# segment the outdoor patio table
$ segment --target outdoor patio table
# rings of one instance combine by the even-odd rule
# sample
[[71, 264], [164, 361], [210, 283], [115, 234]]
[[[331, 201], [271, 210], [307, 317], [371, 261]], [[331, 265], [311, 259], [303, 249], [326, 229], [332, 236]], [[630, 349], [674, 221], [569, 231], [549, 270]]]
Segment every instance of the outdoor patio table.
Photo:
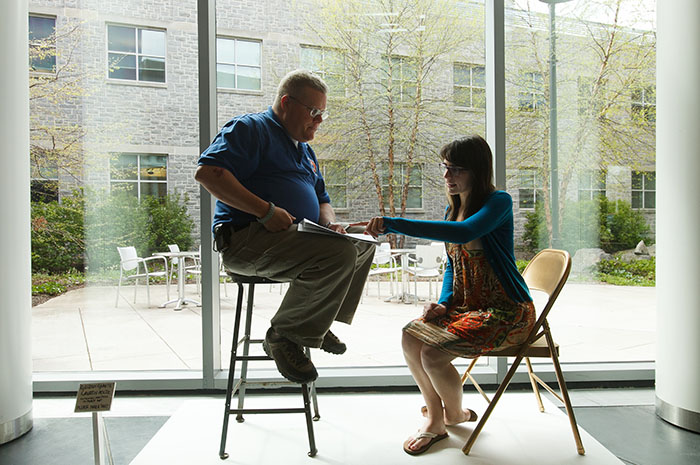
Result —
[[396, 298], [400, 302], [407, 303], [411, 303], [415, 302], [416, 296], [410, 293], [410, 283], [407, 277], [407, 273], [406, 271], [409, 265], [409, 255], [416, 252], [416, 248], [396, 248], [389, 251], [394, 255], [400, 255], [401, 261], [401, 288], [398, 293], [387, 298], [386, 302]]
[[182, 305], [189, 303], [199, 306], [202, 304], [194, 300], [186, 298], [184, 289], [185, 275], [184, 271], [185, 267], [184, 263], [186, 258], [195, 258], [199, 256], [199, 252], [193, 251], [182, 251], [180, 252], [161, 252], [155, 253], [152, 255], [178, 259], [177, 260], [177, 279], [178, 283], [177, 290], [177, 298], [168, 301], [160, 305], [159, 307], [163, 308], [172, 303], [176, 303], [174, 310], [178, 311], [182, 309]]

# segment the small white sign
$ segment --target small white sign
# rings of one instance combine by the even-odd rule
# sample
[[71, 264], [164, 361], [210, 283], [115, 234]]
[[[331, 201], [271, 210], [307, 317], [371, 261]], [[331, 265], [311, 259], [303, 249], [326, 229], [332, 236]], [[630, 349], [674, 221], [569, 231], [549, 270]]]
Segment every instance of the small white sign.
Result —
[[75, 412], [91, 412], [108, 411], [111, 409], [111, 405], [115, 390], [116, 382], [103, 382], [101, 383], [96, 383], [80, 384], [76, 399]]

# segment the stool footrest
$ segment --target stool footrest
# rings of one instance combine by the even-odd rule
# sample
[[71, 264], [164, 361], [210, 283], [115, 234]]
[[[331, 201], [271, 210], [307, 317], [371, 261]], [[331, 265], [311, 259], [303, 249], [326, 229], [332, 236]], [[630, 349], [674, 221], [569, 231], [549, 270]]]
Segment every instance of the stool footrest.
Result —
[[254, 414], [271, 414], [294, 413], [306, 413], [306, 409], [302, 408], [274, 408], [254, 409], [247, 408], [243, 409], [232, 409], [228, 410], [228, 414], [247, 414], [245, 413]]
[[236, 361], [271, 361], [274, 360], [270, 357], [266, 355], [236, 355]]

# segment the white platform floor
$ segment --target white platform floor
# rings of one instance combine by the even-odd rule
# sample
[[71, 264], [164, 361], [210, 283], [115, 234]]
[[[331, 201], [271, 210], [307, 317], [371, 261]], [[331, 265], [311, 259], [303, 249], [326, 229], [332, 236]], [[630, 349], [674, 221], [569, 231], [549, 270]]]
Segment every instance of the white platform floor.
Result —
[[[402, 449], [402, 442], [422, 424], [419, 409], [422, 403], [420, 395], [413, 393], [334, 393], [319, 395], [321, 419], [314, 423], [318, 455], [313, 458], [307, 457], [308, 447], [304, 416], [300, 414], [268, 415], [248, 415], [244, 423], [238, 423], [231, 417], [227, 447], [230, 457], [225, 461], [219, 460], [218, 453], [224, 402], [220, 399], [197, 399], [185, 401], [133, 461], [131, 465], [192, 465], [244, 465], [298, 464], [351, 465], [449, 464], [480, 465], [544, 465], [589, 464], [602, 465], [623, 463], [581, 428], [586, 456], [578, 456], [567, 416], [546, 400], [546, 413], [539, 413], [532, 393], [506, 393], [492, 415], [468, 457], [460, 450], [474, 427], [474, 422], [448, 428], [450, 437], [436, 444], [425, 454], [415, 457], [407, 455]], [[301, 395], [250, 396], [250, 406], [261, 403], [298, 406], [301, 402]], [[477, 394], [465, 395], [465, 405], [471, 405], [480, 415], [486, 405]]]

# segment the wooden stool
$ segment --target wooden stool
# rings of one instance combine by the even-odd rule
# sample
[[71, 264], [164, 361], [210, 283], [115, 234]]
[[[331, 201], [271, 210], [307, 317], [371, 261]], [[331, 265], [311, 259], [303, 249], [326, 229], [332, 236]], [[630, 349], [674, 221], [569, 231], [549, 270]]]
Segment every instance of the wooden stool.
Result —
[[[315, 387], [315, 383], [301, 384], [301, 391], [303, 399], [303, 407], [295, 408], [272, 408], [248, 409], [244, 408], [244, 399], [247, 386], [264, 384], [256, 381], [249, 381], [247, 377], [248, 361], [268, 361], [273, 359], [265, 355], [253, 356], [249, 355], [249, 348], [252, 343], [262, 344], [263, 339], [250, 339], [255, 284], [278, 284], [279, 282], [261, 277], [240, 275], [228, 272], [229, 276], [238, 287], [238, 292], [228, 380], [224, 415], [219, 455], [222, 460], [230, 456], [225, 450], [227, 436], [229, 415], [236, 414], [236, 419], [239, 423], [244, 421], [243, 414], [284, 413], [305, 413], [310, 450], [307, 454], [312, 457], [317, 453], [315, 442], [312, 419], [316, 421], [320, 418]], [[244, 284], [248, 284], [248, 294], [244, 332], [243, 336], [239, 341], [239, 334], [242, 312]], [[239, 380], [234, 387], [235, 366], [237, 361], [241, 361], [241, 371]], [[238, 391], [238, 408], [231, 409], [231, 399]], [[313, 401], [315, 416], [311, 415], [311, 405], [310, 397]], [[238, 348], [242, 343], [242, 354], [238, 355]], [[306, 355], [310, 357], [310, 349], [306, 347]]]

